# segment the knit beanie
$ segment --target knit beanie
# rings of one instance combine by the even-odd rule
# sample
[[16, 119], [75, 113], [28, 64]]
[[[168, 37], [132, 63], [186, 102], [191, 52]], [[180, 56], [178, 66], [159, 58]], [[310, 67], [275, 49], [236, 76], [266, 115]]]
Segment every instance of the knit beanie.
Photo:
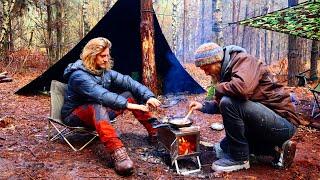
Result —
[[224, 53], [223, 52], [223, 48], [218, 45], [219, 44], [213, 43], [204, 43], [206, 44], [202, 44], [195, 52], [195, 65], [198, 67], [210, 64], [221, 61], [223, 57]]

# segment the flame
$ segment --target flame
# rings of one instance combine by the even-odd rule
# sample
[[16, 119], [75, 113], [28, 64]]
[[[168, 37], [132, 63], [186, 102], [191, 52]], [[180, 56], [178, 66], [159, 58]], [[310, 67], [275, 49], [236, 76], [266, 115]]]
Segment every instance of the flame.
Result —
[[186, 137], [181, 137], [177, 140], [179, 141], [179, 145], [178, 149], [179, 147], [178, 154], [181, 155], [186, 155], [190, 153], [195, 152], [195, 143], [191, 143], [192, 139], [191, 141], [190, 138]]

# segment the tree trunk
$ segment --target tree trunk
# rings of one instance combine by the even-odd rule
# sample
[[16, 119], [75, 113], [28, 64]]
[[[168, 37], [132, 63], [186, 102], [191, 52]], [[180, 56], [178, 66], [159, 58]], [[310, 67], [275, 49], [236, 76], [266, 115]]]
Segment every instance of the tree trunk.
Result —
[[[268, 60], [268, 42], [267, 44], [268, 40], [268, 30], [264, 30], [264, 54], [265, 64], [270, 65], [269, 61]], [[269, 10], [268, 4], [268, 0], [264, 3], [266, 3], [264, 6], [264, 14], [267, 14]]]
[[213, 24], [212, 31], [213, 29], [214, 39], [213, 37], [214, 42], [222, 46], [224, 45], [223, 42], [222, 22], [222, 21], [221, 0], [213, 0], [212, 2], [213, 20]]
[[51, 64], [53, 64], [53, 61], [55, 58], [53, 42], [53, 22], [52, 11], [52, 7], [51, 0], [46, 0], [47, 14], [47, 51], [50, 65]]
[[111, 8], [111, 1], [113, 0], [103, 0], [103, 6], [105, 10], [104, 13], [105, 11], [105, 15]]
[[[241, 40], [241, 38], [239, 30], [240, 27], [237, 23], [236, 26], [236, 34], [237, 40], [236, 38], [237, 44], [238, 45], [242, 43], [240, 42], [244, 40]], [[242, 9], [241, 8], [241, 0], [238, 0], [238, 7], [237, 7], [238, 9], [236, 21], [238, 22], [240, 19], [240, 13]]]
[[[261, 58], [261, 42], [260, 31], [259, 29], [255, 29], [253, 30], [257, 32], [256, 48], [256, 53], [255, 51], [256, 57], [258, 57], [260, 60]], [[260, 15], [260, 7], [259, 10], [258, 15]], [[255, 12], [257, 11], [254, 11], [254, 18], [256, 14]], [[252, 42], [251, 44], [253, 44]]]
[[[245, 43], [245, 41], [249, 41], [250, 39], [251, 38], [253, 37], [249, 36], [250, 38], [248, 39], [244, 38], [246, 37], [247, 26], [244, 26], [243, 29], [243, 34], [241, 44], [242, 47], [245, 47], [246, 44], [250, 44], [249, 43]], [[249, 18], [248, 17], [248, 10], [249, 8], [248, 1], [246, 2], [245, 13], [245, 19]], [[247, 47], [250, 49], [250, 54], [251, 52], [251, 47]]]
[[200, 26], [200, 42], [202, 45], [205, 41], [205, 23], [204, 25], [205, 21], [205, 0], [201, 0], [201, 11]]
[[78, 33], [79, 37], [79, 41], [81, 41], [83, 39], [84, 35], [84, 17], [83, 8], [83, 4], [81, 5], [82, 4], [78, 4], [78, 8], [80, 9], [80, 14], [79, 29]]
[[318, 65], [317, 61], [319, 58], [320, 54], [319, 45], [320, 45], [319, 41], [313, 40], [312, 42], [312, 46], [310, 62], [310, 80], [312, 80], [313, 81], [318, 79], [317, 74], [317, 65]]
[[186, 62], [185, 52], [186, 44], [186, 29], [187, 13], [187, 0], [182, 1], [184, 2], [183, 11], [183, 25], [182, 29], [183, 27], [182, 43], [182, 62]]
[[157, 81], [156, 62], [155, 64], [154, 39], [153, 11], [152, 4], [152, 0], [141, 0], [141, 20], [140, 29], [142, 48], [142, 80], [143, 84], [147, 86], [150, 90], [156, 94], [160, 94], [159, 89], [157, 86], [158, 85]]
[[10, 51], [13, 45], [10, 38], [12, 38], [11, 21], [11, 13], [13, 9], [15, 1], [15, 0], [10, 1], [6, 0], [2, 2], [3, 8], [2, 6], [3, 11], [2, 16], [2, 24], [0, 30], [0, 49], [4, 49], [4, 52], [6, 56], [5, 59], [9, 60], [8, 59], [7, 55], [9, 54], [8, 52]]
[[177, 20], [178, 14], [177, 8], [178, 2], [177, 4], [176, 0], [173, 0], [172, 3], [172, 9], [173, 7], [172, 12], [173, 10], [172, 17], [172, 25], [171, 23], [172, 31], [172, 49], [174, 53], [178, 53], [176, 52], [177, 50], [177, 46], [178, 38], [177, 34], [178, 18]]
[[57, 60], [61, 58], [62, 56], [62, 43], [63, 38], [62, 34], [64, 23], [65, 18], [64, 17], [64, 5], [62, 0], [56, 0], [56, 34], [57, 39], [56, 42], [56, 58]]
[[[297, 38], [294, 36], [290, 36], [289, 34], [288, 45], [288, 85], [291, 86], [296, 86], [298, 81], [297, 82], [297, 78], [294, 76], [297, 74], [302, 70], [302, 62], [300, 49], [301, 49], [300, 43], [299, 43]], [[289, 7], [293, 6], [298, 4], [298, 0], [288, 0], [288, 3]]]
[[84, 33], [83, 36], [85, 36], [90, 30], [90, 26], [88, 16], [88, 0], [83, 0], [83, 4], [82, 8], [83, 14], [83, 28], [84, 26], [83, 33]]
[[[235, 3], [236, 5], [235, 0], [233, 0], [232, 3], [232, 22], [235, 22], [236, 9], [235, 5]], [[233, 24], [232, 27], [232, 44], [234, 45], [236, 40], [235, 31], [236, 33], [235, 29], [236, 31], [235, 26], [235, 24]]]

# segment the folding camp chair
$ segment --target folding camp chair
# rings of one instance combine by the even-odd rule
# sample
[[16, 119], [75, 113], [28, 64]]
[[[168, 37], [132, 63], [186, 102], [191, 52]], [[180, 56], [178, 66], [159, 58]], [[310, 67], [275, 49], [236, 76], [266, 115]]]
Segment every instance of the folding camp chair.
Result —
[[[79, 151], [86, 147], [89, 143], [93, 141], [98, 135], [95, 130], [91, 130], [85, 127], [71, 127], [63, 123], [61, 119], [61, 112], [60, 112], [64, 102], [64, 95], [66, 88], [66, 84], [60, 82], [55, 80], [52, 80], [50, 90], [51, 102], [50, 117], [48, 117], [48, 137], [49, 141], [54, 141], [59, 138], [61, 138], [75, 151]], [[83, 145], [79, 148], [75, 148], [67, 138], [68, 135], [74, 134], [75, 133], [87, 133], [92, 135], [93, 137]], [[52, 137], [51, 132], [51, 126], [52, 128], [53, 126], [56, 131], [54, 135]]]
[[295, 76], [298, 78], [298, 86], [307, 86], [308, 88], [312, 93], [314, 98], [313, 102], [313, 106], [312, 110], [311, 115], [313, 118], [317, 118], [320, 114], [320, 106], [319, 102], [320, 88], [320, 83], [319, 83], [313, 88], [309, 85], [307, 84], [308, 80], [311, 80], [311, 78], [307, 78], [305, 73], [311, 70], [307, 70], [303, 72], [302, 72]]
[[319, 83], [314, 87], [316, 88], [311, 89], [313, 88], [309, 88], [310, 90], [313, 94], [314, 98], [312, 111], [311, 115], [313, 118], [317, 118], [320, 114], [320, 106], [319, 102], [320, 88], [320, 83]]

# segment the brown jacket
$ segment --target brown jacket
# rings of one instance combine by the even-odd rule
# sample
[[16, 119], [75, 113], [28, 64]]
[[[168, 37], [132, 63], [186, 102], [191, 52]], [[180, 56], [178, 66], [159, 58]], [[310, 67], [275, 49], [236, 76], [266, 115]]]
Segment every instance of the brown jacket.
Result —
[[285, 118], [297, 126], [302, 123], [299, 120], [295, 112], [294, 106], [291, 101], [289, 92], [285, 91], [282, 85], [278, 84], [266, 67], [254, 57], [246, 53], [239, 53], [235, 52], [231, 54], [231, 62], [229, 66], [225, 71], [226, 72], [220, 83], [216, 85], [217, 99], [219, 99], [224, 95], [238, 98], [246, 100], [250, 100], [255, 102], [259, 102], [263, 104], [274, 111], [282, 117]]

